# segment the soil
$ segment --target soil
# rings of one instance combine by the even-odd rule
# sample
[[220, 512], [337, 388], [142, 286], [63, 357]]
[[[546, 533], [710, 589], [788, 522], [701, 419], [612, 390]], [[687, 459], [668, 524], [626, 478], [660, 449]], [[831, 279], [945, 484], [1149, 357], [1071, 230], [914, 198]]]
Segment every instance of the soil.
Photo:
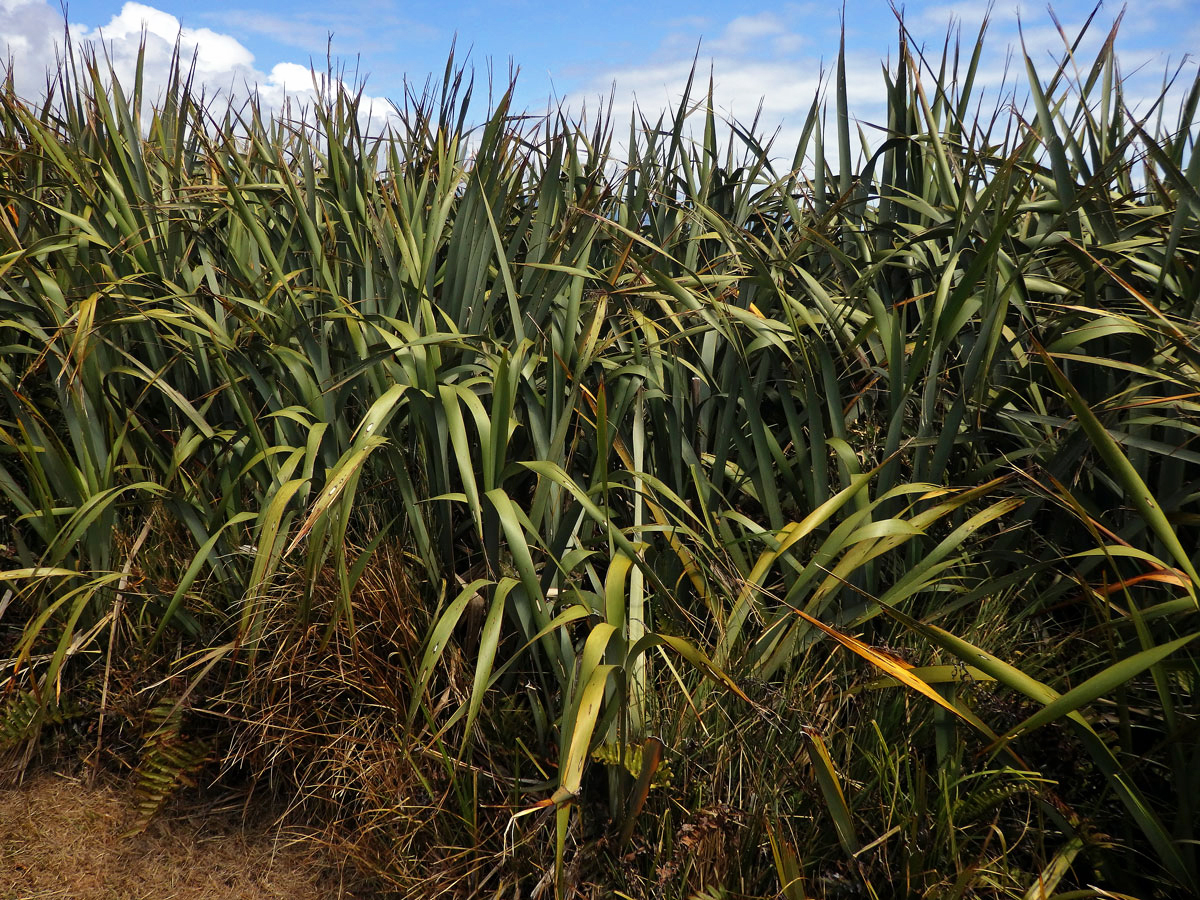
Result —
[[340, 888], [328, 859], [311, 843], [290, 838], [268, 815], [248, 822], [240, 811], [184, 810], [159, 816], [143, 834], [127, 835], [136, 816], [133, 789], [111, 780], [89, 786], [84, 777], [58, 772], [30, 773], [20, 785], [0, 787], [0, 900], [42, 900], [49, 897], [76, 900], [185, 900], [294, 898], [298, 900], [330, 900], [351, 896]]

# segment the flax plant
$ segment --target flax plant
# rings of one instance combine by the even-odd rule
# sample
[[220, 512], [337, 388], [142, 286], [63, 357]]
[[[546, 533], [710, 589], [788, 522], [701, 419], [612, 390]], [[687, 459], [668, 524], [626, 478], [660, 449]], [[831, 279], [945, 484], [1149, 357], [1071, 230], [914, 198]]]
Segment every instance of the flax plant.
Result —
[[[1200, 163], [1192, 150], [1200, 81], [1188, 87], [1176, 121], [1161, 107], [1140, 118], [1127, 109], [1111, 33], [1094, 61], [1078, 60], [1076, 40], [1050, 73], [1025, 58], [1024, 109], [981, 110], [975, 90], [983, 32], [970, 56], [916, 54], [902, 26], [879, 146], [852, 132], [842, 52], [827, 97], [815, 97], [796, 147], [777, 148], [754, 127], [719, 122], [708, 91], [690, 82], [676, 111], [622, 122], [516, 115], [509, 84], [475, 126], [472, 79], [450, 59], [439, 85], [403, 96], [393, 119], [367, 132], [357, 92], [330, 78], [303, 120], [201, 101], [179, 63], [161, 98], [116, 81], [98, 60], [70, 56], [39, 103], [0, 95], [0, 577], [11, 696], [0, 737], [15, 745], [62, 721], [61, 697], [93, 698], [102, 723], [122, 648], [175, 675], [174, 702], [247, 723], [264, 708], [287, 711], [286, 749], [254, 757], [251, 729], [225, 734], [226, 764], [253, 759], [275, 778], [287, 752], [298, 788], [318, 781], [368, 837], [405, 821], [371, 779], [395, 771], [452, 811], [453, 830], [403, 844], [468, 864], [463, 887], [527, 894], [543, 878], [506, 851], [514, 840], [552, 848], [534, 857], [561, 896], [585, 892], [590, 865], [634, 893], [658, 877], [667, 896], [709, 893], [1074, 897], [1196, 890], [1197, 610], [1197, 338]], [[425, 890], [402, 852], [354, 854], [413, 897]], [[361, 770], [327, 759], [358, 739]], [[283, 692], [283, 684], [328, 684], [329, 695]], [[1054, 767], [1071, 758], [1079, 785]]]

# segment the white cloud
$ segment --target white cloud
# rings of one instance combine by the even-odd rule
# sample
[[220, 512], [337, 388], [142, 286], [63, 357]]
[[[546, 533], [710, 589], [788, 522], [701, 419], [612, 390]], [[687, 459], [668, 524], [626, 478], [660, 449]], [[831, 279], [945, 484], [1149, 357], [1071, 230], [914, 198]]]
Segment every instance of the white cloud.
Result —
[[17, 90], [24, 95], [33, 94], [45, 88], [45, 66], [54, 61], [56, 48], [65, 34], [65, 24], [60, 13], [50, 7], [46, 0], [0, 0], [0, 11], [5, 25], [0, 39], [0, 59], [5, 66], [11, 61]]
[[[147, 100], [154, 102], [167, 83], [176, 44], [185, 66], [195, 59], [194, 84], [208, 96], [238, 100], [255, 91], [268, 109], [278, 110], [288, 103], [294, 108], [309, 104], [316, 98], [319, 85], [327, 85], [327, 79], [319, 79], [316, 86], [309, 67], [288, 61], [275, 64], [268, 73], [257, 69], [253, 53], [233, 36], [208, 28], [193, 28], [182, 23], [176, 16], [140, 2], [126, 2], [109, 23], [93, 27], [72, 23], [69, 30], [75, 49], [95, 52], [100, 59], [108, 59], [118, 80], [124, 85], [132, 84], [141, 52]], [[44, 0], [0, 0], [4, 28], [0, 35], [0, 58], [11, 67], [19, 94], [32, 98], [44, 93], [48, 71], [62, 52], [67, 27], [60, 12]], [[390, 115], [391, 107], [383, 98], [363, 96], [362, 115], [378, 126]]]
[[760, 49], [765, 42], [769, 42], [786, 30], [782, 21], [773, 13], [765, 12], [755, 15], [737, 17], [728, 23], [719, 37], [708, 45], [710, 50], [720, 53], [744, 53], [748, 51]]
[[182, 55], [186, 58], [195, 54], [202, 77], [240, 70], [252, 71], [254, 57], [252, 53], [232, 37], [204, 28], [198, 29], [183, 27], [179, 19], [173, 15], [139, 3], [127, 2], [106, 26], [79, 34], [83, 39], [121, 48], [124, 52], [137, 47], [144, 33], [147, 45], [172, 47], [178, 38]]
[[381, 53], [395, 54], [398, 34], [406, 41], [421, 41], [440, 42], [447, 37], [437, 27], [398, 14], [389, 8], [393, 5], [349, 0], [317, 8], [306, 7], [287, 10], [280, 15], [247, 8], [233, 10], [225, 9], [201, 14], [205, 21], [236, 30], [240, 33], [262, 35], [275, 42], [304, 50], [322, 59], [331, 48], [334, 54], [350, 57], [360, 54], [366, 56]]
[[245, 10], [235, 10], [221, 14], [221, 21], [244, 31], [267, 36], [278, 42], [312, 52], [324, 55], [332, 29], [326, 25], [313, 23], [304, 19], [290, 18]]
[[[815, 97], [829, 86], [836, 60], [836, 43], [830, 56], [818, 55], [807, 23], [812, 11], [806, 8], [795, 8], [791, 21], [771, 13], [737, 17], [716, 30], [717, 37], [701, 43], [690, 99], [694, 105], [706, 103], [711, 73], [713, 110], [720, 119], [747, 124], [758, 114], [758, 136], [769, 138], [776, 134], [773, 155], [790, 160]], [[696, 45], [694, 36], [675, 33], [665, 35], [658, 56], [669, 57], [649, 65], [613, 69], [589, 81], [583, 88], [568, 97], [568, 105], [577, 109], [585, 100], [606, 95], [615, 83], [616, 89], [612, 111], [618, 123], [639, 108], [653, 121], [662, 109], [676, 110], [692, 70]], [[883, 138], [866, 124], [882, 122], [884, 87], [880, 58], [858, 53], [847, 59], [846, 88], [852, 115], [860, 117], [869, 142], [877, 145]], [[831, 103], [823, 131], [827, 141], [835, 141], [836, 122]], [[703, 133], [703, 118], [694, 118], [690, 132], [695, 139]], [[851, 123], [851, 136], [857, 147], [857, 123]], [[690, 44], [692, 52], [679, 52]]]
[[994, 3], [990, 0], [959, 0], [959, 2], [935, 4], [924, 7], [916, 16], [908, 20], [910, 27], [931, 31], [944, 30], [952, 20], [961, 23], [966, 27], [977, 27], [986, 17], [993, 23], [1016, 22], [1019, 15], [1023, 12], [1028, 13], [1030, 8], [1018, 2], [1004, 2]]
[[[651, 63], [614, 67], [587, 80], [567, 101], [575, 109], [585, 100], [607, 95], [615, 83], [614, 113], [619, 121], [637, 105], [648, 113], [677, 107], [691, 70], [701, 26], [713, 37], [701, 41], [691, 100], [703, 103], [712, 71], [714, 109], [722, 116], [746, 123], [761, 109], [760, 130], [769, 133], [783, 123], [774, 151], [781, 157], [789, 156], [817, 92], [824, 89], [828, 112], [823, 133], [830, 148], [836, 142], [833, 79], [841, 30], [837, 10], [783, 7], [779, 11], [739, 16], [724, 23], [680, 21], [663, 37]], [[1007, 0], [958, 0], [919, 8], [904, 18], [914, 49], [927, 55], [921, 78], [930, 99], [949, 28], [952, 55], [958, 39], [960, 73], [966, 70], [980, 25], [987, 15], [989, 24], [972, 92], [985, 122], [995, 107], [1027, 96], [1027, 76], [1021, 52], [1021, 39], [1043, 82], [1051, 76], [1065, 52], [1064, 38], [1041, 5]], [[886, 124], [885, 82], [882, 73], [884, 54], [890, 54], [889, 70], [896, 71], [896, 49], [890, 9], [883, 0], [852, 0], [846, 8], [846, 85], [851, 117], [851, 140], [857, 148], [860, 125], [871, 147], [883, 141], [883, 133], [869, 126]], [[1136, 37], [1139, 31], [1126, 22], [1118, 33], [1117, 50], [1128, 105], [1145, 110], [1161, 91], [1166, 55], [1160, 48], [1143, 49], [1125, 36]], [[1111, 28], [1116, 15], [1100, 10], [1075, 53], [1080, 77], [1084, 77]], [[1081, 14], [1076, 10], [1060, 19], [1063, 31], [1072, 41], [1083, 27], [1090, 7]], [[1180, 7], [1196, 0], [1142, 0], [1157, 7]], [[1180, 82], [1190, 83], [1197, 69], [1193, 61]], [[696, 120], [692, 134], [703, 126]]]
[[313, 71], [308, 67], [293, 63], [279, 63], [273, 67], [268, 77], [269, 84], [285, 92], [290, 89], [294, 91], [307, 91], [313, 87]]

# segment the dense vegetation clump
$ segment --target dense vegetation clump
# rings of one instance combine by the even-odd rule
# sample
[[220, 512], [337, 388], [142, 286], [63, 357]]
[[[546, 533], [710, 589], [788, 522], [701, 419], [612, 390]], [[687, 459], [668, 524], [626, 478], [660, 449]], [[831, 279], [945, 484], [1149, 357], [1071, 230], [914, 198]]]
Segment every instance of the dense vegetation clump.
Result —
[[43, 104], [0, 93], [0, 639], [6, 659], [0, 742], [16, 760], [52, 746], [136, 771], [147, 821], [182, 785], [220, 783], [284, 796], [381, 890], [413, 896], [899, 897], [1169, 897], [1200, 891], [1196, 840], [1200, 505], [1200, 157], [1193, 152], [1199, 81], [1180, 110], [1128, 111], [1110, 37], [1090, 67], [1068, 54], [1053, 73], [1028, 68], [1028, 103], [983, 117], [971, 89], [980, 55], [931, 67], [902, 41], [878, 142], [851, 135], [842, 62], [829, 129], [818, 100], [787, 162], [744, 127], [720, 128], [707, 97], [690, 90], [676, 113], [614, 135], [612, 122], [512, 116], [508, 91], [478, 128], [467, 127], [471, 86], [451, 63], [440, 88], [407, 97], [381, 136], [367, 132], [354, 93], [332, 86], [301, 120], [199, 102], [180, 71], [155, 105], [93, 62], [60, 71]]

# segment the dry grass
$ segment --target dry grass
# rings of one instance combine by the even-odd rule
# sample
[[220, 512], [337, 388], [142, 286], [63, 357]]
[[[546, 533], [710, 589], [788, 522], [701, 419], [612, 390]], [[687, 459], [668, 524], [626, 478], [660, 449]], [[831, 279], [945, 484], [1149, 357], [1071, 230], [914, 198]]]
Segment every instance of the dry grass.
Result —
[[157, 819], [145, 834], [124, 837], [136, 814], [134, 794], [129, 786], [105, 781], [93, 787], [80, 777], [50, 771], [31, 775], [23, 784], [0, 789], [0, 899], [62, 898], [77, 900], [128, 900], [143, 898], [267, 900], [272, 897], [311, 900], [350, 896], [339, 888], [328, 867], [309, 847], [292, 844], [269, 822], [246, 824], [224, 812]]

